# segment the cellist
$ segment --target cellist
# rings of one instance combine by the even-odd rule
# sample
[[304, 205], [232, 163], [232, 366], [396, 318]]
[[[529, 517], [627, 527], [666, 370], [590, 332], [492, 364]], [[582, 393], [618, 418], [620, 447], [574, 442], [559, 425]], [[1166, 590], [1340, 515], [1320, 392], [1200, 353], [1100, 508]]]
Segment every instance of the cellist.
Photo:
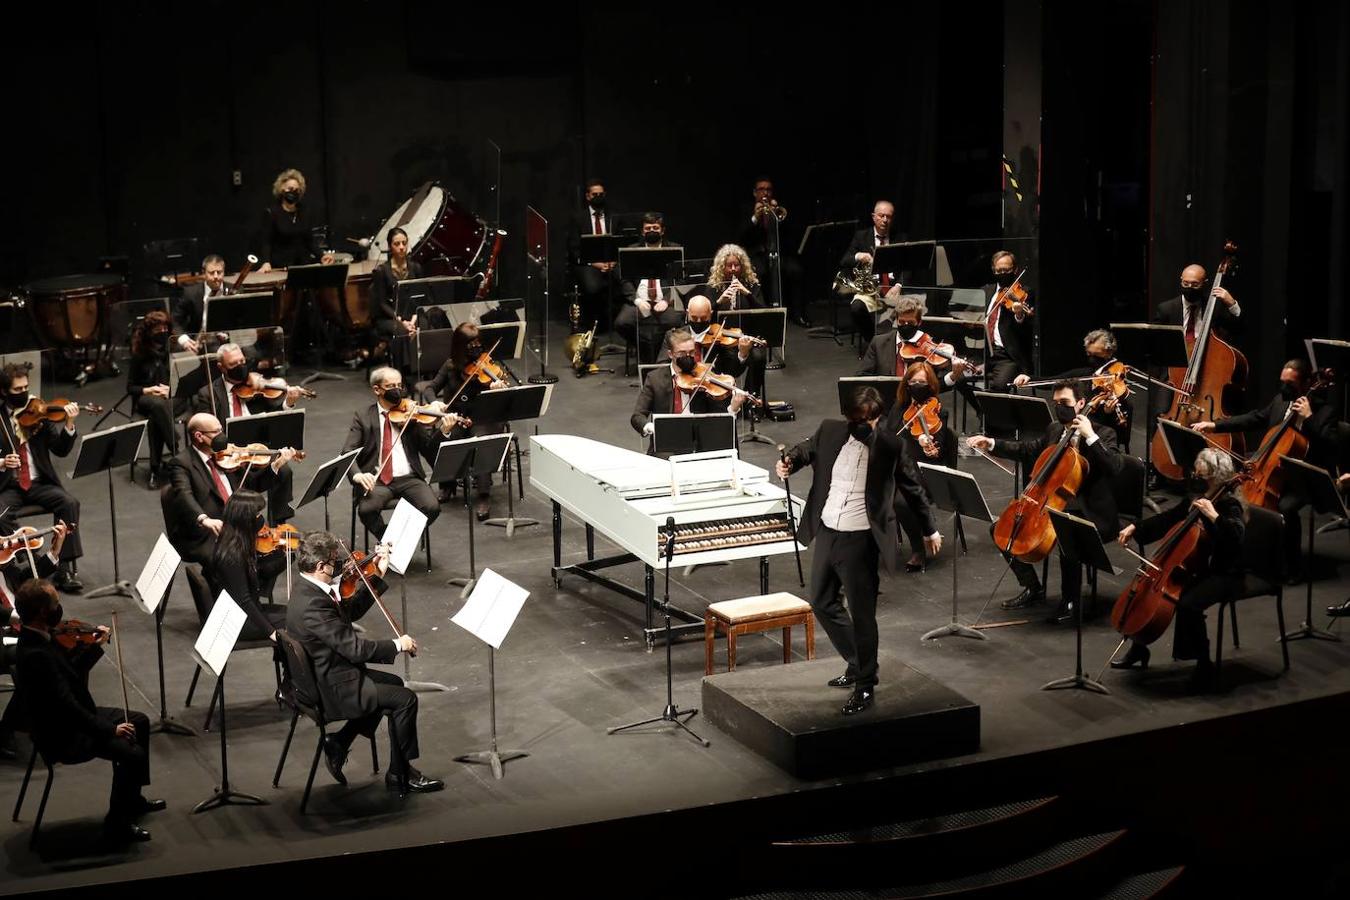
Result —
[[[1122, 471], [1123, 461], [1118, 451], [1115, 431], [1110, 426], [1096, 425], [1083, 413], [1085, 393], [1080, 383], [1065, 381], [1054, 385], [1052, 397], [1056, 421], [1050, 423], [1041, 437], [1026, 441], [996, 439], [977, 434], [966, 439], [969, 446], [1006, 458], [1020, 460], [1029, 471], [1043, 450], [1058, 443], [1066, 428], [1077, 430], [1079, 449], [1088, 464], [1088, 471], [1076, 496], [1065, 508], [1094, 523], [1103, 540], [1110, 540], [1119, 530], [1119, 520], [1112, 479]], [[1004, 553], [1022, 590], [1018, 595], [1001, 603], [1003, 609], [1020, 609], [1043, 602], [1045, 594], [1034, 566]], [[1082, 563], [1060, 554], [1062, 586], [1061, 601], [1050, 621], [1065, 622], [1081, 597]]]
[[[1142, 545], [1155, 542], [1162, 538], [1194, 508], [1200, 513], [1199, 522], [1209, 536], [1207, 563], [1180, 595], [1175, 609], [1173, 658], [1180, 660], [1195, 660], [1196, 667], [1192, 675], [1192, 688], [1200, 690], [1212, 685], [1214, 668], [1210, 659], [1205, 610], [1227, 597], [1237, 596], [1241, 591], [1243, 543], [1245, 532], [1245, 507], [1235, 492], [1227, 492], [1212, 501], [1203, 495], [1190, 503], [1181, 502], [1158, 514], [1127, 526], [1118, 533], [1117, 541], [1125, 546], [1134, 538]], [[1204, 481], [1206, 495], [1234, 477], [1235, 468], [1231, 458], [1221, 450], [1210, 447], [1198, 453], [1193, 469], [1195, 476]], [[1110, 662], [1113, 669], [1146, 668], [1151, 657], [1147, 644], [1133, 641], [1124, 658]]]

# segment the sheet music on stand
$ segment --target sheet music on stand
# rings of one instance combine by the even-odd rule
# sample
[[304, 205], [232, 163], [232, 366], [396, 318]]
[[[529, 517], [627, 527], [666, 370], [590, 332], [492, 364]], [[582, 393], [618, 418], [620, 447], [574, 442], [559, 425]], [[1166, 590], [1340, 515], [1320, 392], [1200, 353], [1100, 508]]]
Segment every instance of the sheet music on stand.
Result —
[[489, 568], [482, 571], [472, 592], [464, 605], [450, 621], [496, 649], [500, 649], [513, 624], [529, 595], [528, 591]]
[[193, 657], [218, 677], [223, 672], [248, 616], [226, 591], [221, 591], [193, 647]]
[[166, 535], [161, 533], [135, 584], [136, 592], [135, 600], [144, 613], [153, 614], [163, 598], [181, 562], [181, 556], [172, 545]]
[[391, 546], [389, 561], [389, 568], [401, 575], [405, 574], [413, 556], [417, 550], [429, 518], [417, 509], [404, 498], [400, 498], [387, 526], [381, 542]]

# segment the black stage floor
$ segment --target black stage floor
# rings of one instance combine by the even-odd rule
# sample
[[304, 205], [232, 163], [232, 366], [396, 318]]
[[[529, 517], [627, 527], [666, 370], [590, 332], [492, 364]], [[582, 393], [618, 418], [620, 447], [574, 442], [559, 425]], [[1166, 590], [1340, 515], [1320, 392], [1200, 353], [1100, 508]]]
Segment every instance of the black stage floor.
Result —
[[[1170, 636], [1155, 648], [1153, 668], [1143, 677], [1106, 676], [1112, 695], [1039, 691], [1042, 683], [1073, 671], [1073, 632], [1040, 622], [988, 630], [987, 642], [954, 637], [920, 643], [919, 636], [949, 619], [953, 535], [929, 572], [885, 579], [879, 611], [883, 652], [899, 658], [981, 705], [982, 749], [965, 757], [823, 782], [797, 781], [696, 716], [692, 724], [713, 742], [707, 750], [674, 732], [606, 737], [605, 727], [660, 713], [664, 703], [663, 654], [646, 652], [640, 605], [573, 577], [553, 588], [547, 502], [530, 494], [517, 512], [546, 522], [506, 537], [500, 529], [478, 527], [477, 560], [533, 592], [496, 661], [501, 746], [529, 751], [529, 758], [509, 764], [504, 781], [451, 759], [488, 744], [487, 651], [448, 620], [461, 602], [444, 580], [467, 569], [464, 509], [450, 504], [433, 527], [434, 572], [415, 567], [408, 580], [410, 630], [420, 641], [414, 676], [446, 682], [453, 690], [421, 697], [422, 769], [447, 780], [445, 792], [399, 801], [369, 774], [367, 749], [358, 743], [348, 764], [350, 788], [336, 786], [321, 767], [308, 815], [297, 813], [315, 731], [302, 720], [280, 789], [269, 786], [287, 726], [272, 698], [272, 669], [265, 653], [240, 653], [229, 670], [230, 780], [235, 788], [264, 796], [271, 805], [190, 812], [218, 784], [220, 760], [217, 736], [153, 737], [153, 796], [168, 798], [169, 810], [147, 818], [154, 841], [110, 855], [95, 848], [110, 775], [104, 763], [58, 769], [38, 853], [26, 845], [41, 786], [40, 772], [19, 824], [6, 824], [0, 892], [18, 893], [215, 871], [533, 833], [534, 846], [611, 860], [639, 835], [673, 836], [680, 857], [697, 869], [707, 840], [720, 833], [746, 834], [757, 803], [779, 818], [759, 831], [793, 828], [792, 803], [828, 805], [832, 788], [857, 802], [889, 785], [897, 811], [904, 808], [902, 783], [988, 795], [1019, 785], [1038, 790], [1023, 761], [1054, 760], [1060, 782], [1101, 778], [1101, 792], [1128, 791], [1132, 780], [1102, 768], [1123, 740], [1159, 750], [1149, 764], [1172, 769], [1181, 734], [1206, 734], [1196, 763], [1217, 758], [1252, 729], [1294, 736], [1340, 718], [1350, 691], [1350, 646], [1314, 640], [1291, 645], [1292, 670], [1281, 674], [1273, 603], [1255, 599], [1241, 608], [1242, 649], [1230, 652], [1232, 685], [1217, 697], [1185, 694], [1185, 666], [1169, 666]], [[795, 403], [799, 421], [762, 427], [773, 439], [791, 442], [808, 435], [822, 416], [836, 414], [835, 376], [853, 373], [853, 351], [791, 329], [788, 368], [769, 373], [770, 395]], [[635, 379], [616, 374], [576, 380], [565, 370], [540, 431], [565, 431], [638, 448], [627, 419], [637, 391]], [[360, 372], [342, 382], [316, 383], [320, 398], [308, 402], [308, 461], [297, 464], [296, 491], [343, 440], [353, 411], [370, 400]], [[178, 577], [166, 616], [166, 660], [171, 715], [200, 728], [210, 687], [185, 711], [181, 704], [193, 665], [187, 653], [199, 626], [182, 576]], [[962, 619], [992, 621], [1007, 618], [996, 602], [1017, 590], [984, 533], [975, 533], [960, 566]], [[116, 474], [122, 576], [134, 578], [162, 526], [157, 496]], [[86, 551], [79, 573], [89, 588], [113, 580], [106, 481], [97, 476], [77, 483]], [[742, 563], [673, 577], [677, 604], [698, 611], [709, 601], [758, 593], [756, 565]], [[121, 600], [130, 678], [156, 701], [152, 622]], [[1335, 535], [1320, 540], [1313, 610], [1346, 598], [1346, 540]], [[697, 641], [674, 647], [676, 701], [697, 705], [704, 654]], [[1100, 617], [1085, 629], [1085, 666], [1095, 675], [1118, 640]], [[743, 638], [739, 667], [781, 665], [778, 637]], [[1007, 500], [1010, 480], [981, 460], [962, 460], [983, 482], [996, 511]], [[115, 669], [104, 661], [91, 677], [95, 698], [109, 706], [119, 697]], [[68, 596], [67, 614], [106, 623], [110, 603]], [[506, 863], [491, 873], [505, 884], [541, 878], [539, 869]], [[796, 589], [791, 557], [773, 559], [771, 589]], [[112, 403], [122, 384], [104, 381], [77, 392], [81, 399]], [[567, 523], [565, 562], [584, 558], [583, 528]], [[1284, 608], [1291, 627], [1303, 620], [1303, 587], [1287, 592]], [[0, 768], [5, 797], [15, 797], [23, 767], [12, 762]], [[341, 488], [333, 503], [334, 530], [347, 530], [347, 493]], [[743, 453], [753, 463], [770, 466], [774, 448], [753, 443]], [[688, 893], [727, 891], [707, 876], [684, 882]], [[321, 504], [301, 510], [297, 525], [321, 527]], [[1102, 577], [1103, 604], [1113, 599], [1123, 581]], [[658, 847], [644, 843], [632, 858], [654, 863]], [[619, 575], [640, 587], [641, 568], [634, 564]], [[1062, 765], [1079, 751], [1096, 769]], [[376, 869], [381, 880], [402, 878], [395, 869]], [[132, 706], [155, 709], [133, 691]], [[832, 653], [821, 633], [819, 655]], [[493, 507], [505, 511], [500, 486]]]

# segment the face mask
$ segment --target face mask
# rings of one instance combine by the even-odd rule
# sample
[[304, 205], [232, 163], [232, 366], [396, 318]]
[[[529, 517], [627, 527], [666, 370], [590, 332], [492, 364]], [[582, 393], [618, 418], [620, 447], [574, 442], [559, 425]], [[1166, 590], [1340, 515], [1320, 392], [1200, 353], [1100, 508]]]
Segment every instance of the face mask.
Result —
[[482, 343], [476, 341], [467, 345], [467, 351], [472, 358], [476, 358], [482, 355], [483, 351]]
[[933, 396], [931, 387], [927, 383], [909, 384], [909, 395], [912, 400], [918, 403], [922, 403]]
[[27, 405], [29, 398], [29, 393], [26, 391], [19, 393], [6, 394], [6, 401], [9, 406], [14, 409], [22, 409]]
[[48, 627], [54, 627], [62, 621], [64, 615], [63, 606], [58, 602], [54, 607], [49, 610], [47, 618]]
[[384, 391], [382, 396], [385, 402], [392, 406], [396, 406], [401, 403], [403, 396], [402, 388], [391, 388]]
[[1059, 422], [1064, 425], [1068, 425], [1078, 414], [1077, 410], [1072, 406], [1060, 403], [1054, 404], [1056, 417]]
[[1281, 381], [1280, 386], [1280, 394], [1283, 399], [1287, 401], [1291, 401], [1295, 399], [1299, 396], [1299, 392], [1297, 386], [1290, 382], [1285, 381]]
[[224, 432], [219, 432], [211, 439], [210, 446], [212, 451], [224, 451], [228, 446], [228, 439]]
[[1013, 272], [1008, 272], [1006, 273], [995, 273], [995, 280], [998, 285], [1002, 287], [1009, 287], [1016, 279], [1016, 274]]
[[224, 370], [224, 375], [226, 379], [237, 384], [243, 383], [247, 379], [249, 372], [248, 364], [246, 362]]
[[283, 200], [287, 203], [293, 205], [299, 202], [300, 196], [298, 191], [288, 190], [281, 195]]
[[158, 332], [152, 336], [152, 341], [155, 345], [160, 347], [167, 346], [170, 336], [168, 332]]
[[695, 370], [696, 362], [693, 356], [682, 356], [675, 359], [675, 365], [683, 374], [691, 374]]
[[1182, 287], [1182, 294], [1186, 301], [1193, 304], [1201, 302], [1205, 298], [1204, 287], [1197, 288], [1193, 287]]
[[919, 330], [919, 326], [912, 324], [907, 324], [903, 323], [897, 325], [896, 329], [901, 338], [907, 341], [912, 340]]
[[873, 428], [869, 421], [850, 421], [848, 426], [850, 435], [857, 440], [864, 443], [869, 440], [873, 432]]
[[648, 244], [655, 244], [661, 242], [661, 234], [658, 232], [644, 232], [642, 237], [644, 242]]
[[691, 331], [697, 334], [703, 333], [710, 326], [710, 321], [703, 321], [689, 320], [687, 324]]
[[595, 209], [600, 210], [605, 208], [606, 201], [606, 197], [604, 193], [601, 193], [594, 196], [588, 201], [590, 206]]

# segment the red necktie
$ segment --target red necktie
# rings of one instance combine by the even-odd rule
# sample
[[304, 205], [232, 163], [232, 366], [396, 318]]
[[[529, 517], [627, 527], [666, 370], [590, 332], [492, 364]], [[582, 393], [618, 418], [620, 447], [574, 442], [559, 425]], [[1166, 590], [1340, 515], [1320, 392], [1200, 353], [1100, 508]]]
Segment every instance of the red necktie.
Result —
[[237, 394], [231, 389], [232, 411], [232, 417], [239, 417], [243, 415], [243, 412], [240, 400]]
[[988, 343], [988, 351], [992, 353], [995, 348], [995, 337], [1002, 306], [1001, 300], [995, 303], [992, 313], [986, 320], [986, 332]]
[[1188, 309], [1183, 309], [1183, 315], [1186, 320], [1185, 338], [1193, 341], [1195, 338], [1195, 324], [1196, 316], [1192, 315]]
[[230, 494], [227, 485], [221, 472], [213, 460], [208, 465], [218, 495], [223, 503], [228, 502]]
[[903, 340], [897, 342], [896, 349], [895, 376], [903, 377], [906, 369], [906, 362], [901, 352], [901, 346]]
[[701, 345], [696, 344], [694, 350], [695, 360], [696, 364], [701, 364], [703, 360], [702, 351]]
[[648, 285], [648, 299], [654, 302], [657, 298], [657, 283], [655, 279], [648, 279], [647, 283]]
[[677, 414], [683, 412], [683, 400], [682, 393], [678, 385], [678, 380], [673, 380], [674, 399], [673, 400], [673, 412]]
[[380, 471], [378, 479], [380, 483], [387, 485], [391, 483], [393, 478], [392, 450], [393, 444], [393, 432], [391, 424], [387, 415], [382, 415], [383, 421], [383, 437], [381, 445], [381, 452], [385, 459], [384, 463]]
[[17, 454], [20, 460], [20, 466], [18, 476], [18, 481], [22, 490], [26, 491], [30, 489], [32, 485], [32, 481], [29, 463], [29, 453], [25, 442], [18, 443]]
[[594, 229], [593, 233], [597, 235], [604, 235], [604, 230], [601, 213], [597, 211], [593, 213], [594, 219]]
[[[880, 274], [880, 290], [883, 297], [891, 285], [890, 275], [887, 271]], [[876, 244], [877, 249], [885, 245], [885, 238], [878, 238]]]

